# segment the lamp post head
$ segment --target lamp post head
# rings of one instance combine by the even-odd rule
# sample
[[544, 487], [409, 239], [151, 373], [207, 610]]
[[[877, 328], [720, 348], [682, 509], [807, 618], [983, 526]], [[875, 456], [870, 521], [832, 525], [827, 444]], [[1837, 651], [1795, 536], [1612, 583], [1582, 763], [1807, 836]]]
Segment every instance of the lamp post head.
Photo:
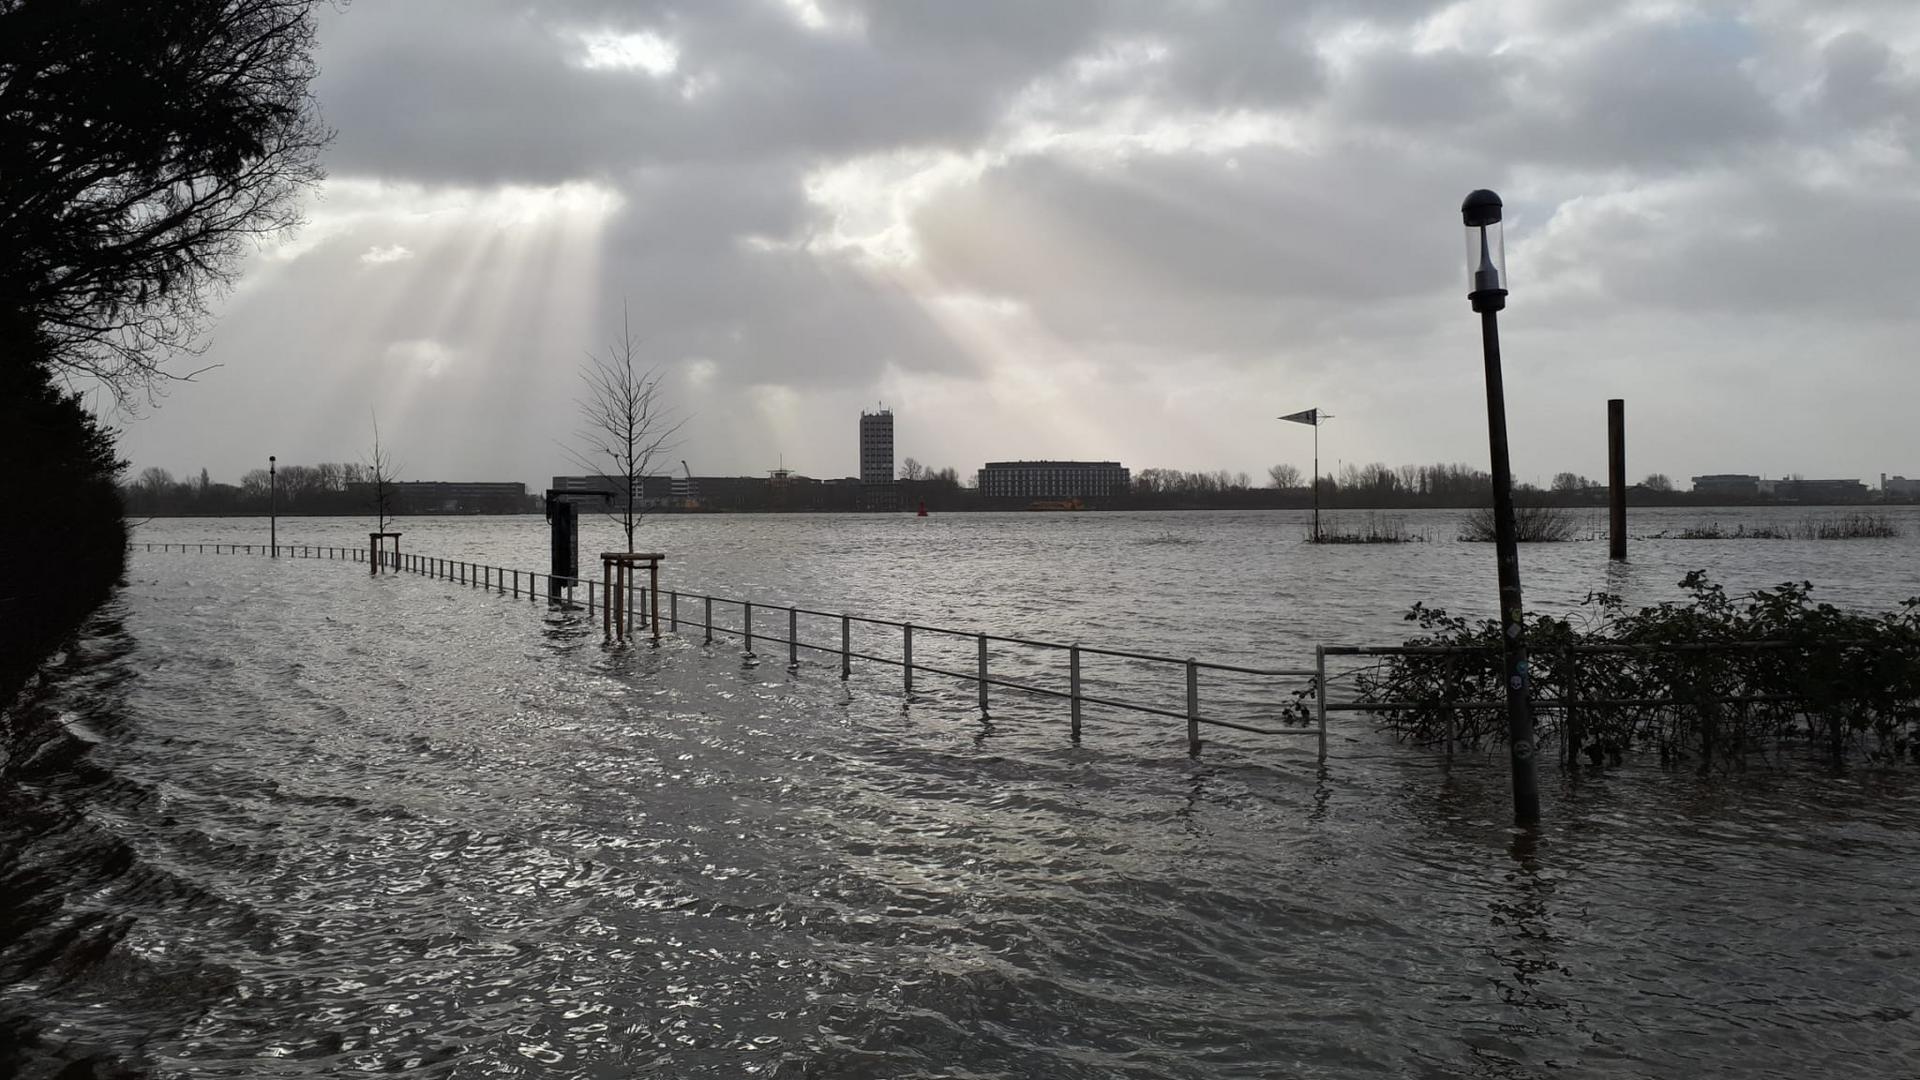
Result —
[[274, 471], [276, 459], [275, 455], [270, 455], [269, 458], [270, 468], [270, 472]]
[[1460, 208], [1466, 232], [1466, 246], [1470, 288], [1469, 297], [1476, 311], [1497, 310], [1503, 307], [1507, 289], [1502, 218], [1502, 201], [1494, 191], [1479, 188], [1467, 195]]

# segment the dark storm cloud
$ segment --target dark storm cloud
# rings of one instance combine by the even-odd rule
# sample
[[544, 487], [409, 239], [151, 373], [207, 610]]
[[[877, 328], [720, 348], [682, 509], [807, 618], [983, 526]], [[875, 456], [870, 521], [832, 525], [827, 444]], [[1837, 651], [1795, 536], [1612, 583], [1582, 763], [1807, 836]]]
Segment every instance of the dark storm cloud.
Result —
[[[1920, 15], [1910, 3], [1867, 0], [1644, 5], [1478, 0], [1075, 2], [360, 0], [325, 19], [319, 94], [339, 138], [327, 165], [336, 179], [309, 232], [244, 284], [208, 358], [235, 366], [285, 364], [317, 432], [364, 415], [373, 379], [441, 441], [414, 461], [434, 473], [436, 455], [515, 474], [546, 436], [465, 440], [451, 410], [542, 430], [569, 428], [571, 364], [607, 338], [624, 302], [648, 349], [707, 414], [690, 455], [730, 469], [726, 454], [789, 452], [845, 468], [847, 403], [910, 390], [992, 409], [1083, 366], [1101, 373], [1098, 400], [1060, 399], [1061, 420], [1118, 432], [1161, 427], [1166, 385], [1206, 385], [1251, 419], [1206, 419], [1212, 445], [1261, 456], [1275, 383], [1366, 398], [1380, 432], [1416, 431], [1437, 352], [1455, 348], [1462, 300], [1457, 204], [1466, 189], [1491, 185], [1507, 196], [1516, 332], [1553, 346], [1521, 372], [1554, 373], [1570, 396], [1595, 389], [1570, 377], [1659, 338], [1621, 313], [1656, 319], [1696, 359], [1607, 393], [1715, 394], [1733, 410], [1761, 411], [1780, 320], [1841, 350], [1910, 336], [1920, 269], [1903, 238], [1920, 232]], [[997, 451], [968, 441], [975, 426], [956, 410], [912, 423], [978, 459]], [[1916, 379], [1896, 372], [1856, 390], [1877, 399], [1920, 393]], [[1409, 458], [1472, 456], [1474, 446], [1425, 447], [1406, 434]], [[633, 50], [631, 66], [589, 65], [593, 46]], [[152, 427], [131, 436], [137, 461], [167, 438]], [[1774, 327], [1762, 341], [1727, 331], [1748, 321]], [[1246, 460], [1140, 463], [1257, 469]], [[217, 381], [203, 390], [212, 413], [231, 407]], [[1730, 426], [1702, 434], [1731, 446], [1746, 435]]]

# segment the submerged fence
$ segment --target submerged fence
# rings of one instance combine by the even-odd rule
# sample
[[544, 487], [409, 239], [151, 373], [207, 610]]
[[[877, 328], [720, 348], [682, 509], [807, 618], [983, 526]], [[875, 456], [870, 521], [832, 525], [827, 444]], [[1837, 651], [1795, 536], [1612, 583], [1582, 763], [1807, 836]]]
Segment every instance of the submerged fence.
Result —
[[[703, 645], [721, 638], [739, 639], [748, 658], [759, 659], [755, 646], [784, 647], [788, 668], [799, 670], [803, 652], [836, 661], [840, 679], [851, 679], [855, 661], [900, 669], [903, 694], [914, 695], [916, 674], [950, 678], [975, 686], [980, 712], [987, 716], [992, 689], [1067, 702], [1072, 740], [1081, 738], [1084, 708], [1089, 706], [1185, 721], [1189, 754], [1200, 753], [1202, 727], [1216, 727], [1265, 736], [1314, 736], [1320, 761], [1328, 755], [1323, 668], [1263, 668], [928, 625], [664, 588], [655, 599], [642, 587], [619, 591], [629, 626], [648, 628], [653, 599], [666, 601], [660, 618], [666, 632], [699, 631]], [[606, 604], [607, 587], [588, 578], [559, 579], [551, 575], [418, 554], [382, 551], [374, 568], [415, 574], [537, 602], [562, 590], [584, 590], [585, 602], [561, 601], [592, 614]], [[1202, 676], [1264, 680], [1261, 698], [1273, 719], [1202, 712]], [[1281, 723], [1279, 680], [1303, 682], [1317, 703], [1309, 722]], [[279, 556], [370, 563], [369, 549], [279, 544]], [[270, 544], [148, 543], [146, 551], [269, 555]], [[1032, 667], [1035, 656], [1066, 660], [1064, 679], [1054, 685], [1008, 677], [1008, 666]], [[1124, 661], [1145, 679], [1095, 681], [1084, 669], [1088, 660]], [[1160, 704], [1117, 696], [1139, 688], [1142, 682], [1184, 690], [1184, 700]], [[947, 655], [962, 650], [972, 663], [926, 663], [929, 645]], [[855, 646], [856, 627], [870, 640], [897, 641], [897, 653], [876, 643]], [[1020, 650], [1030, 662], [1013, 666], [1006, 650]], [[1001, 672], [994, 673], [994, 650], [1001, 650]], [[815, 632], [809, 641], [802, 628]]]

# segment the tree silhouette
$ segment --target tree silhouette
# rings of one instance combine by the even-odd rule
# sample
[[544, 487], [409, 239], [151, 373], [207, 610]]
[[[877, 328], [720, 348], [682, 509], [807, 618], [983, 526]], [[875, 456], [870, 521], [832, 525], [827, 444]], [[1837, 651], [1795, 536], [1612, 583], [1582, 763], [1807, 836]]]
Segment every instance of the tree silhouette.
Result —
[[39, 360], [68, 375], [94, 376], [124, 405], [174, 377], [162, 365], [176, 351], [192, 349], [210, 297], [230, 283], [254, 241], [297, 225], [299, 193], [322, 178], [316, 153], [329, 140], [310, 95], [315, 0], [0, 0], [0, 252], [0, 308], [29, 320], [42, 336]]

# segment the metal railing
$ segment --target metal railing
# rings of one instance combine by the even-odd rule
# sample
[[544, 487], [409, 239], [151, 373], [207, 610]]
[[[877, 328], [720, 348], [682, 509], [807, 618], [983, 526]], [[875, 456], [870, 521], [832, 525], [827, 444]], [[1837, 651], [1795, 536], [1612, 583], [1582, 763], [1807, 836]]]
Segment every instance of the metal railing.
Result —
[[[1200, 753], [1202, 727], [1217, 727], [1266, 736], [1315, 735], [1319, 760], [1327, 758], [1327, 712], [1339, 710], [1325, 703], [1324, 655], [1317, 669], [1262, 668], [928, 625], [699, 593], [661, 590], [668, 631], [679, 634], [684, 623], [702, 634], [702, 644], [713, 644], [717, 636], [737, 638], [749, 658], [757, 659], [756, 644], [784, 646], [789, 669], [800, 669], [802, 651], [836, 659], [840, 679], [850, 679], [855, 660], [900, 669], [904, 694], [914, 695], [916, 673], [949, 678], [975, 685], [980, 713], [987, 716], [992, 688], [1068, 702], [1070, 739], [1081, 739], [1084, 707], [1090, 706], [1186, 721], [1189, 754]], [[1318, 680], [1315, 724], [1262, 723], [1202, 713], [1201, 676], [1205, 673], [1268, 680]], [[379, 560], [382, 567], [537, 601], [562, 589], [584, 589], [588, 617], [605, 604], [605, 589], [590, 578], [561, 579], [551, 575], [389, 550]], [[1184, 685], [1184, 707], [1167, 707], [1089, 691], [1084, 662], [1093, 657], [1178, 672]], [[1064, 686], [1018, 680], [994, 673], [990, 664], [994, 647], [1064, 658]], [[914, 659], [915, 639], [973, 644], [971, 671], [936, 665]], [[368, 563], [370, 551], [358, 548], [278, 544], [278, 555]], [[146, 550], [268, 555], [268, 544], [148, 544]], [[854, 648], [854, 627], [899, 633], [897, 655]], [[646, 587], [625, 590], [630, 625], [647, 629], [650, 607]], [[827, 620], [838, 629], [837, 641], [807, 641], [801, 632], [801, 618]], [[755, 612], [784, 615], [785, 635], [754, 629]], [[716, 604], [724, 614], [738, 611], [737, 626], [715, 621]], [[682, 618], [683, 601], [696, 609], [697, 618]]]

